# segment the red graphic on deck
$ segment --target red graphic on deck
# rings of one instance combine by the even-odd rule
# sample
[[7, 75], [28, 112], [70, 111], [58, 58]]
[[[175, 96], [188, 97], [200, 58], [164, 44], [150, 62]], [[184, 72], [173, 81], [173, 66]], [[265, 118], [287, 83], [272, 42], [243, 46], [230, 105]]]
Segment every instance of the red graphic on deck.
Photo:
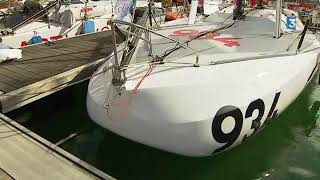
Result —
[[[60, 40], [61, 39], [65, 37], [62, 35], [56, 35], [58, 36], [54, 36], [50, 37], [49, 39], [47, 38], [45, 37], [41, 38], [41, 43], [44, 43], [49, 42], [49, 41], [50, 38], [50, 41], [52, 41]], [[21, 47], [24, 47], [29, 45], [31, 45], [26, 42], [28, 41], [22, 41], [21, 43]], [[66, 38], [69, 36], [65, 35]]]
[[[239, 40], [242, 38], [228, 37], [221, 37], [219, 33], [211, 33], [204, 35], [196, 39], [199, 40], [213, 40], [221, 42], [226, 46], [229, 47], [240, 46]], [[169, 36], [181, 36], [189, 38], [190, 40], [194, 39], [197, 35], [203, 33], [197, 30], [179, 30], [174, 32]]]
[[93, 8], [91, 7], [85, 7], [87, 8], [83, 8], [79, 11], [82, 13], [86, 13], [90, 11], [93, 11]]

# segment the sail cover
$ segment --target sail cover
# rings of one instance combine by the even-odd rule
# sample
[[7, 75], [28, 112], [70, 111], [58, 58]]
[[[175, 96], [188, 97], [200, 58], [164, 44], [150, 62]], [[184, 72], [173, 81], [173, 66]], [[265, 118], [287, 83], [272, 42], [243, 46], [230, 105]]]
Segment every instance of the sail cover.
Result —
[[130, 13], [136, 3], [136, 0], [117, 0], [114, 8], [115, 12], [115, 18], [118, 20], [122, 20], [124, 21], [129, 19], [127, 18], [132, 18]]
[[204, 14], [209, 15], [210, 15], [218, 11], [219, 9], [219, 5], [221, 5], [223, 1], [221, 0], [204, 0], [203, 9], [204, 7]]
[[[115, 19], [118, 20], [129, 22], [132, 22], [132, 18], [133, 19], [130, 12], [131, 12], [136, 3], [136, 0], [117, 0], [114, 7], [114, 11]], [[119, 25], [118, 23], [117, 27], [120, 29], [125, 29], [128, 27], [125, 25]]]

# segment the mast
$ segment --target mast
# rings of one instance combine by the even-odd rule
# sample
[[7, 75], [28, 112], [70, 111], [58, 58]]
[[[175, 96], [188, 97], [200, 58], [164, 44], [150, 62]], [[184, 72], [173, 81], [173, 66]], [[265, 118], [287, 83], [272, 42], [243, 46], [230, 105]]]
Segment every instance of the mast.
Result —
[[153, 26], [152, 21], [152, 6], [153, 2], [152, 1], [154, 0], [149, 0], [148, 7], [148, 11], [149, 15], [148, 13], [149, 19], [149, 23], [151, 28]]
[[282, 5], [282, 0], [277, 0], [276, 5], [276, 22], [275, 37], [276, 39], [280, 38], [281, 34], [281, 21]]
[[262, 9], [263, 7], [263, 0], [258, 0], [257, 8]]
[[[148, 12], [149, 20], [150, 29], [152, 29], [153, 25], [152, 20], [153, 14], [152, 12], [153, 0], [149, 0], [148, 8]], [[149, 51], [149, 56], [152, 56], [152, 44], [150, 43], [146, 43], [148, 47]], [[145, 32], [146, 37], [149, 41], [150, 42], [152, 41], [150, 32], [148, 31]], [[156, 24], [156, 21], [155, 22]]]
[[234, 17], [233, 18], [234, 20], [239, 19], [243, 16], [243, 13], [242, 8], [243, 2], [242, 1], [244, 0], [236, 0], [236, 8], [234, 10]]
[[197, 11], [198, 4], [198, 0], [192, 0], [191, 4], [191, 8], [190, 11], [188, 24], [190, 25], [195, 23]]

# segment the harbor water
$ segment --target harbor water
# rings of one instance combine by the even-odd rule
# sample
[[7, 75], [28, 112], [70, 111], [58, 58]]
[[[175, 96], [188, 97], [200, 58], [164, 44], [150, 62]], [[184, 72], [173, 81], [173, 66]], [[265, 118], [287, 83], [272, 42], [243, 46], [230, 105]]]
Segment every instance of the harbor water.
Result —
[[[290, 107], [261, 132], [246, 142], [235, 148], [212, 157], [198, 158], [185, 157], [165, 152], [139, 144], [118, 136], [101, 128], [91, 121], [86, 112], [86, 101], [87, 82], [74, 86], [7, 114], [10, 117], [53, 143], [57, 143], [64, 149], [118, 179], [126, 180], [163, 179], [218, 180], [223, 179], [251, 180], [258, 179], [320, 179], [320, 127], [318, 127], [320, 111], [320, 89], [315, 79]], [[70, 137], [66, 142], [60, 140]]]

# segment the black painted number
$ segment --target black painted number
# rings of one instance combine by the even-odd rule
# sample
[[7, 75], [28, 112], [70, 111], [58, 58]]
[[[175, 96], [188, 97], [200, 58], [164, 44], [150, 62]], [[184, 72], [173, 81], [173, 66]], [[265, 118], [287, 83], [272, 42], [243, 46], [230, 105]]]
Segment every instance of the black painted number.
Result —
[[[236, 141], [239, 136], [240, 135], [243, 123], [243, 117], [242, 113], [240, 109], [234, 106], [225, 106], [219, 110], [214, 118], [212, 125], [212, 134], [215, 140], [220, 143], [227, 143], [220, 148], [215, 150], [215, 152], [218, 152], [223, 150], [230, 146]], [[232, 131], [228, 133], [224, 133], [222, 129], [222, 125], [223, 121], [228, 117], [232, 117], [235, 121], [235, 125]]]
[[[229, 147], [238, 139], [243, 127], [243, 115], [240, 109], [234, 106], [229, 105], [223, 107], [219, 109], [214, 118], [212, 124], [212, 135], [215, 140], [219, 143], [225, 143], [223, 146], [215, 150], [214, 153], [219, 152], [224, 150]], [[252, 119], [251, 127], [254, 131], [251, 136], [257, 133], [260, 128], [266, 126], [273, 118], [277, 117], [278, 113], [276, 106], [280, 96], [281, 92], [277, 92], [274, 99], [263, 126], [261, 126], [261, 121], [264, 115], [265, 111], [265, 104], [262, 99], [258, 99], [250, 103], [246, 110], [245, 119], [252, 117], [255, 110], [258, 110], [258, 115], [253, 121]], [[225, 121], [227, 117], [232, 117], [235, 122], [232, 131], [227, 133], [223, 132], [222, 125], [224, 121]], [[243, 142], [248, 136], [249, 135], [244, 135]]]
[[[259, 111], [257, 118], [253, 120], [251, 125], [251, 129], [254, 129], [254, 131], [251, 136], [255, 134], [257, 132], [261, 125], [261, 121], [263, 117], [265, 109], [265, 105], [263, 101], [264, 100], [259, 99], [250, 103], [246, 111], [245, 118], [249, 118], [252, 117], [254, 111], [257, 110]], [[245, 140], [247, 137], [247, 135], [245, 135], [243, 140]]]
[[278, 115], [278, 110], [275, 110], [276, 106], [280, 96], [280, 92], [278, 92], [275, 96], [271, 107], [267, 117], [264, 123], [264, 126], [268, 125], [272, 119], [276, 118]]

